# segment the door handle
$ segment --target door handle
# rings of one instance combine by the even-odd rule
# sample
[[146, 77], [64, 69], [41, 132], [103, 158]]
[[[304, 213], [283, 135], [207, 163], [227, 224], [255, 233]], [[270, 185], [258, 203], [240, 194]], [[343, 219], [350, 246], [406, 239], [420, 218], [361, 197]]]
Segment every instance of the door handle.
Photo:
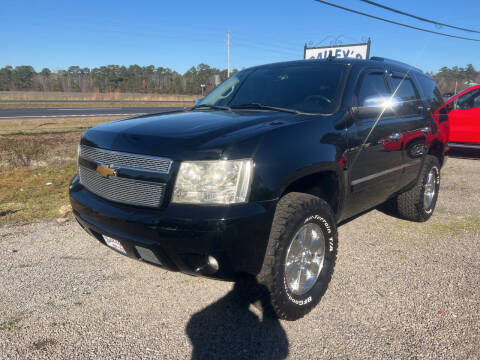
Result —
[[401, 139], [402, 135], [403, 134], [397, 133], [393, 133], [395, 134], [390, 135], [389, 138], [394, 141], [396, 142]]

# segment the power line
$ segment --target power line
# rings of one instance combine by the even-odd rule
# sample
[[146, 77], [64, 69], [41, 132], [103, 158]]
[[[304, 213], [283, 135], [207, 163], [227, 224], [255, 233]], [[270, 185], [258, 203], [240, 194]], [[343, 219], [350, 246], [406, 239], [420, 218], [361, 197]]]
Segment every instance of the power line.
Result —
[[397, 25], [417, 30], [429, 33], [431, 33], [448, 37], [471, 41], [480, 42], [480, 39], [471, 38], [460, 36], [453, 35], [445, 33], [430, 30], [398, 22], [380, 17], [369, 14], [335, 4], [322, 0], [314, 0], [314, 1], [328, 5], [334, 7], [350, 12], [354, 13], [368, 17], [378, 20]]
[[250, 41], [239, 39], [237, 40], [235, 36], [233, 34], [231, 37], [233, 42], [234, 40], [236, 45], [237, 44], [242, 45], [245, 47], [251, 47], [259, 49], [263, 51], [268, 51], [284, 55], [289, 55], [298, 56], [299, 52], [300, 51], [304, 49], [302, 48], [296, 49], [291, 49], [289, 50], [269, 45], [267, 45], [254, 41]]
[[231, 77], [230, 76], [230, 31], [227, 31], [227, 78]]
[[396, 13], [414, 18], [418, 20], [430, 23], [437, 25], [451, 28], [468, 32], [476, 33], [480, 33], [480, 31], [455, 26], [446, 24], [418, 16], [399, 10], [392, 8], [376, 2], [369, 0], [359, 0], [371, 5], [379, 7]]

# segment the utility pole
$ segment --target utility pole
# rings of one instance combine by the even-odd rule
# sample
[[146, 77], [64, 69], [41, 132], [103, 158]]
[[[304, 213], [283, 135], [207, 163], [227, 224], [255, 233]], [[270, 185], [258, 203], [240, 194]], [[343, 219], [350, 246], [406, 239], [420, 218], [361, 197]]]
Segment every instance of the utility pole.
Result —
[[227, 78], [231, 77], [230, 76], [230, 32], [228, 29], [227, 34]]

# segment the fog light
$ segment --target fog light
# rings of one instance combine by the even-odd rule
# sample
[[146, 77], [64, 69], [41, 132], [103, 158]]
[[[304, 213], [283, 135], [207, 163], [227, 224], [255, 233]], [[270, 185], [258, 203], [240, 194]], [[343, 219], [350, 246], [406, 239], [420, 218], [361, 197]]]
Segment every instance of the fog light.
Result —
[[217, 260], [217, 259], [212, 256], [208, 255], [210, 256], [207, 256], [206, 261], [203, 265], [200, 266], [195, 269], [195, 272], [203, 274], [211, 274], [216, 273], [219, 269], [219, 264]]
[[207, 261], [208, 266], [215, 272], [219, 270], [219, 265], [217, 259], [212, 256], [208, 256]]

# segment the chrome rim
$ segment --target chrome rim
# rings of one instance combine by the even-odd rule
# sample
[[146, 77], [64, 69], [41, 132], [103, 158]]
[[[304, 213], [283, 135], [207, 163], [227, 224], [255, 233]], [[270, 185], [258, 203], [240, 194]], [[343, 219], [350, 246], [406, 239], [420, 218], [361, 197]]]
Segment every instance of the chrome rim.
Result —
[[433, 203], [436, 192], [436, 187], [438, 171], [436, 167], [433, 167], [428, 174], [428, 175], [424, 190], [424, 209], [426, 210], [430, 209]]
[[415, 158], [420, 157], [423, 155], [424, 151], [424, 145], [422, 144], [416, 144], [412, 146], [410, 150], [410, 157]]
[[295, 295], [302, 295], [308, 292], [315, 284], [323, 267], [325, 255], [325, 240], [322, 229], [318, 224], [312, 223], [307, 223], [300, 228], [294, 236], [292, 241], [287, 251], [285, 265], [285, 278], [288, 289]]

